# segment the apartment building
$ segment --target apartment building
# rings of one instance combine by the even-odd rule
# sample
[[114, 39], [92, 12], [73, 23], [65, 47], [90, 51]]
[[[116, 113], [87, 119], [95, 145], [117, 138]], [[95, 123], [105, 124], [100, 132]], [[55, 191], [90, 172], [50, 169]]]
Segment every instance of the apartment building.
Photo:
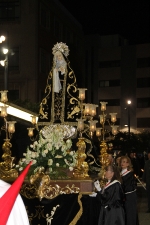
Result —
[[[95, 35], [86, 36], [86, 45], [85, 60], [86, 64], [85, 73], [88, 78], [85, 85], [88, 89], [87, 94], [87, 101], [95, 103], [100, 105], [100, 101], [108, 102], [106, 112], [108, 118], [110, 112], [117, 112], [117, 120], [116, 125], [118, 125], [120, 130], [124, 131], [128, 131], [130, 124], [130, 131], [136, 132], [146, 130], [150, 130], [150, 43], [145, 44], [133, 45], [128, 45], [127, 40], [118, 35], [111, 35], [103, 36]], [[126, 102], [131, 99], [131, 105], [129, 106]], [[100, 114], [100, 106], [97, 113]]]
[[[68, 12], [58, 0], [0, 0], [0, 37], [2, 34], [6, 36], [6, 41], [0, 44], [0, 50], [4, 47], [9, 48], [8, 61], [8, 70], [7, 79], [4, 76], [4, 67], [0, 66], [0, 90], [4, 90], [4, 79], [6, 79], [8, 92], [9, 100], [20, 99], [24, 100], [28, 99], [34, 102], [38, 102], [42, 99], [44, 90], [46, 85], [46, 80], [49, 72], [52, 66], [52, 62], [53, 58], [52, 51], [53, 46], [58, 42], [65, 42], [69, 47], [70, 51], [69, 60], [70, 60], [72, 69], [74, 70], [77, 77], [81, 77], [84, 73], [82, 60], [83, 62], [83, 36], [82, 27], [78, 21]], [[4, 57], [1, 50], [0, 60], [4, 59]]]

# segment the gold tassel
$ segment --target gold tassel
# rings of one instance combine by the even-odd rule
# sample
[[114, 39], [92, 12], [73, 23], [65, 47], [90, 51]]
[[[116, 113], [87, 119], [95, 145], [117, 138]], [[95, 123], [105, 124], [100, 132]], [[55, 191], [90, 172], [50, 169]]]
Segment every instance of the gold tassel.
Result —
[[81, 192], [78, 196], [78, 201], [80, 208], [78, 212], [72, 221], [69, 225], [75, 225], [80, 218], [83, 212], [83, 208], [81, 200], [82, 195]]

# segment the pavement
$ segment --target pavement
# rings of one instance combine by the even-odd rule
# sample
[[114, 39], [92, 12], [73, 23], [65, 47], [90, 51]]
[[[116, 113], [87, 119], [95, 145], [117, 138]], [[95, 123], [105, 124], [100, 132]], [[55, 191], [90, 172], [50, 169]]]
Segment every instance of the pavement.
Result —
[[146, 213], [146, 212], [148, 208], [146, 191], [139, 183], [137, 189], [137, 190], [138, 206], [137, 204], [138, 209], [139, 225], [150, 225], [150, 213]]

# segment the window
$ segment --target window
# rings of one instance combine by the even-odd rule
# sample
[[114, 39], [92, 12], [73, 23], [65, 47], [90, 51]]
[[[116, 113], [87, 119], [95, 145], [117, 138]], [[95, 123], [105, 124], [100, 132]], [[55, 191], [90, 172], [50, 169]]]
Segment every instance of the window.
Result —
[[137, 88], [139, 88], [150, 87], [150, 77], [145, 77], [147, 78], [138, 78], [137, 81]]
[[120, 99], [106, 99], [98, 101], [101, 102], [101, 101], [104, 102], [108, 102], [108, 105], [111, 106], [120, 106]]
[[99, 81], [99, 87], [109, 87], [109, 81]]
[[109, 68], [116, 67], [120, 67], [120, 60], [116, 60], [112, 61], [103, 61], [99, 63], [99, 68]]
[[137, 101], [137, 108], [146, 108], [150, 107], [150, 98], [138, 98]]
[[148, 58], [141, 58], [137, 59], [137, 68], [150, 67], [150, 57], [146, 57]]
[[0, 20], [3, 21], [7, 21], [11, 20], [10, 21], [19, 19], [20, 17], [20, 2], [19, 0], [15, 0], [9, 1], [11, 0], [4, 0], [6, 1], [2, 0], [4, 1], [0, 1]]
[[99, 87], [113, 87], [120, 86], [120, 80], [119, 79], [117, 80], [103, 80], [99, 81]]
[[145, 128], [150, 127], [150, 118], [137, 118], [137, 128]]

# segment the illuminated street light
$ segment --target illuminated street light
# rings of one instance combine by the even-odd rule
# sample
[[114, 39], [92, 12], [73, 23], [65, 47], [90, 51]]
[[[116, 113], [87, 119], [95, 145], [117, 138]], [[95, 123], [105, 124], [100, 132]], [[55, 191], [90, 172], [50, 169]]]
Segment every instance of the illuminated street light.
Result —
[[6, 37], [5, 39], [5, 36], [1, 35], [0, 38], [0, 42], [1, 44], [4, 40], [5, 42]]
[[0, 63], [2, 66], [5, 66], [5, 60], [1, 60]]
[[131, 100], [129, 100], [127, 102], [129, 106], [131, 104]]
[[129, 100], [127, 101], [128, 107], [128, 127], [129, 139], [130, 137], [130, 110], [131, 100]]
[[[9, 50], [7, 48], [3, 48], [2, 50], [4, 55], [5, 53], [5, 59], [0, 61], [0, 65], [4, 66], [5, 67], [4, 72], [4, 90], [7, 90], [7, 86], [8, 72], [8, 54]], [[1, 35], [0, 38], [0, 43], [2, 43], [6, 39], [4, 35]]]
[[9, 50], [7, 48], [3, 48], [3, 53], [6, 54], [7, 54]]

